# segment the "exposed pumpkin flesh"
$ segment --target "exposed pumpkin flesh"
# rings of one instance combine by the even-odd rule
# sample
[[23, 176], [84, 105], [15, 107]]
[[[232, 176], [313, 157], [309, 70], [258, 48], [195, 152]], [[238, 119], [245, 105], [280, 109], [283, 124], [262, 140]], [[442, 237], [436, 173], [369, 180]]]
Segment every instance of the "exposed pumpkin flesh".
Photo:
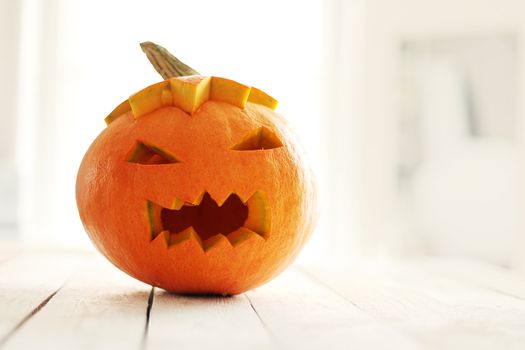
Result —
[[277, 105], [277, 101], [270, 96], [258, 89], [250, 87], [228, 79], [217, 77], [207, 77], [196, 75], [192, 76], [176, 77], [152, 85], [132, 95], [128, 100], [123, 102], [105, 118], [106, 125], [108, 125], [120, 116], [131, 110], [136, 119], [155, 110], [161, 108], [168, 106], [174, 106], [179, 108], [189, 114], [193, 114], [204, 103], [209, 100], [224, 102], [238, 107], [243, 109], [248, 101], [275, 109]]

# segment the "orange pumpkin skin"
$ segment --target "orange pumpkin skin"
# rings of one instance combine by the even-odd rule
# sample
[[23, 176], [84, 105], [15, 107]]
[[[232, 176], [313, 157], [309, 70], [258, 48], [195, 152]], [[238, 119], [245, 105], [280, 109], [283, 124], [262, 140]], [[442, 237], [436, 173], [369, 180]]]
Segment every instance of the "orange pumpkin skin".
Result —
[[[293, 261], [313, 230], [316, 214], [316, 196], [311, 174], [303, 159], [284, 119], [270, 108], [249, 102], [242, 108], [223, 102], [210, 100], [205, 102], [191, 115], [174, 106], [161, 107], [136, 119], [130, 111], [113, 120], [94, 141], [83, 158], [77, 177], [76, 194], [80, 217], [89, 236], [97, 248], [116, 266], [130, 275], [146, 283], [172, 292], [185, 293], [238, 294], [262, 284], [274, 277]], [[160, 208], [174, 208], [174, 201], [188, 205], [198, 202], [205, 192], [219, 205], [233, 193], [245, 202], [256, 193], [262, 195], [265, 217], [255, 220], [266, 226], [261, 234], [226, 233], [202, 239], [192, 231], [176, 235], [165, 230], [152, 233], [153, 222], [150, 203]], [[130, 152], [138, 141], [154, 145], [174, 156], [178, 162], [166, 164], [142, 164], [129, 161]], [[278, 137], [283, 146], [268, 149], [236, 150], [231, 148], [256, 129], [264, 127]], [[261, 207], [259, 203], [249, 208], [248, 220]]]

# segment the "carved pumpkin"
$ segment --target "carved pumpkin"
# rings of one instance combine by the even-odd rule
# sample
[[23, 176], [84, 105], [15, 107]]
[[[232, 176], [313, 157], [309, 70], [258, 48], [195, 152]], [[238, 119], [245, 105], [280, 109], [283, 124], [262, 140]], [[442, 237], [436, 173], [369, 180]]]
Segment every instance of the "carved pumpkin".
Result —
[[[314, 226], [316, 201], [311, 175], [303, 163], [301, 155], [284, 119], [274, 111], [277, 101], [261, 91], [227, 79], [193, 75], [170, 78], [141, 90], [116, 108], [106, 119], [108, 126], [95, 140], [84, 157], [78, 173], [76, 192], [79, 211], [84, 227], [97, 248], [115, 265], [137, 279], [173, 292], [187, 293], [237, 294], [257, 286], [271, 279], [292, 262], [309, 236]], [[174, 58], [161, 48], [149, 42], [148, 56], [157, 55], [156, 62], [173, 63]], [[178, 74], [156, 66], [165, 78]], [[177, 68], [184, 64], [175, 61]]]

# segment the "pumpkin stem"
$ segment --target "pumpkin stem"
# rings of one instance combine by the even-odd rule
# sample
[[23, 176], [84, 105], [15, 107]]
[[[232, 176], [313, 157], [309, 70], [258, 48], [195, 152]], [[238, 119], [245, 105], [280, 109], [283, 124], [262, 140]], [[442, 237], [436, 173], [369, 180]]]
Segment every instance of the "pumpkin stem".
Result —
[[197, 71], [182, 62], [174, 56], [167, 50], [163, 47], [152, 42], [144, 42], [140, 44], [143, 51], [146, 53], [147, 57], [158, 73], [166, 80], [175, 77], [193, 75], [200, 75]]

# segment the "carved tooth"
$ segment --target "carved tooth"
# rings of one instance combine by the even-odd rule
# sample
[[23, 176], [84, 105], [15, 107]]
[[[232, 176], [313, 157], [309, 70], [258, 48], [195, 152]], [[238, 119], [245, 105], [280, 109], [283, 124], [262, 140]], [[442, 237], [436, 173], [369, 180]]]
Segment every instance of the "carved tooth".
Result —
[[170, 234], [169, 231], [163, 231], [159, 233], [151, 242], [152, 245], [157, 246], [163, 247], [165, 250], [166, 248], [167, 250], [170, 237], [169, 238]]
[[255, 232], [245, 227], [242, 227], [237, 230], [229, 234], [228, 235], [227, 237], [231, 244], [235, 247], [249, 241], [263, 241], [263, 243], [265, 239]]
[[194, 200], [190, 201], [186, 201], [179, 198], [175, 198], [172, 203], [170, 207], [171, 210], [179, 210], [184, 206], [196, 206], [200, 204], [206, 192], [207, 191], [204, 191], [198, 195]]
[[251, 195], [247, 195], [246, 193], [236, 193], [239, 198], [244, 205], [247, 205], [248, 200], [251, 198]]
[[171, 206], [170, 209], [175, 210], [180, 210], [185, 203], [185, 201], [178, 198], [175, 198], [173, 201]]
[[203, 242], [203, 247], [206, 253], [210, 250], [221, 250], [230, 248], [230, 250], [232, 246], [230, 242], [227, 237], [222, 234], [218, 234], [211, 237]]
[[161, 214], [162, 206], [159, 205], [153, 202], [148, 200], [147, 203], [146, 214], [148, 221], [151, 238], [152, 239], [156, 238], [158, 234], [162, 232]]
[[219, 197], [220, 199], [213, 197], [212, 197], [215, 201], [219, 207], [223, 207], [221, 206], [227, 201], [230, 196], [234, 194], [234, 192], [229, 192], [225, 195], [222, 195]]
[[204, 191], [198, 195], [194, 200], [190, 202], [190, 204], [196, 206], [200, 205], [206, 193], [206, 191]]
[[196, 232], [193, 227], [189, 227], [184, 230], [180, 232], [176, 233], [170, 233], [169, 238], [169, 246], [172, 247], [172, 246], [181, 244], [187, 242], [192, 243], [190, 242], [194, 242], [197, 243], [200, 248], [202, 249], [202, 242], [199, 236]]
[[247, 228], [257, 233], [263, 237], [266, 238], [270, 231], [271, 225], [271, 216], [270, 211], [266, 197], [261, 191], [256, 191], [245, 203], [248, 207], [248, 217], [244, 225]]

